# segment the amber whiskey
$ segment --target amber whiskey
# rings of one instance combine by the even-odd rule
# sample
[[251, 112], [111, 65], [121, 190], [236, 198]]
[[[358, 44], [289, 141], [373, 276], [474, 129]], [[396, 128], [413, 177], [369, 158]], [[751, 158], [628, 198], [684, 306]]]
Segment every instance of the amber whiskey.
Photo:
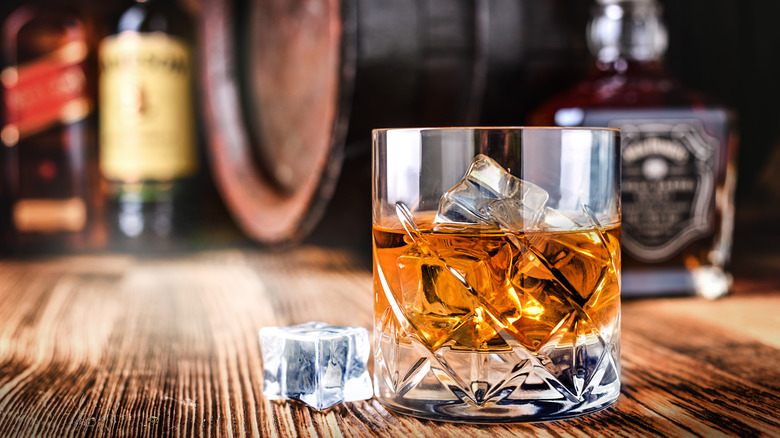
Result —
[[442, 347], [464, 351], [503, 351], [511, 348], [497, 330], [505, 331], [527, 350], [534, 353], [553, 336], [561, 336], [560, 327], [567, 324], [573, 328], [558, 345], [574, 345], [576, 337], [610, 336], [619, 322], [620, 228], [615, 226], [602, 230], [593, 229], [562, 231], [516, 232], [510, 237], [503, 231], [472, 228], [437, 230], [420, 225], [420, 236], [413, 241], [403, 230], [375, 226], [373, 230], [374, 260], [375, 318], [380, 322], [391, 309], [388, 292], [418, 336], [432, 352]]
[[188, 16], [173, 0], [135, 1], [119, 18], [115, 33], [102, 41], [100, 51], [100, 169], [106, 183], [107, 221], [113, 248], [137, 251], [167, 249], [178, 246], [186, 236], [195, 213], [191, 209], [194, 194], [192, 186], [199, 169], [192, 82], [194, 65], [193, 52], [194, 28]]
[[0, 192], [4, 200], [5, 243], [17, 250], [53, 251], [85, 249], [94, 244], [95, 191], [93, 115], [94, 105], [94, 79], [90, 27], [76, 12], [62, 7], [57, 1], [34, 1], [22, 4], [2, 22], [2, 68], [0, 78], [2, 83], [3, 109], [0, 138], [3, 169]]
[[734, 208], [735, 162], [736, 138], [731, 110], [710, 98], [685, 87], [666, 71], [662, 61], [667, 45], [667, 34], [661, 18], [660, 6], [653, 0], [599, 0], [588, 29], [589, 47], [597, 60], [589, 78], [543, 105], [529, 118], [532, 124], [568, 126], [604, 126], [620, 128], [622, 133], [622, 205], [623, 295], [692, 294], [715, 297], [728, 293], [730, 277], [725, 270], [730, 254]]

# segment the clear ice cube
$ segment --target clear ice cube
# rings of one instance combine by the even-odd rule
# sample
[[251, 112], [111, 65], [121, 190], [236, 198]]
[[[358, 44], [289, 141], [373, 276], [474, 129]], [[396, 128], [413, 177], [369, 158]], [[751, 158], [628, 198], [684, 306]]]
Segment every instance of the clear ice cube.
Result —
[[264, 378], [263, 395], [270, 400], [298, 400], [318, 410], [323, 410], [342, 402], [370, 399], [374, 394], [366, 365], [370, 349], [367, 329], [360, 327], [344, 327], [332, 326], [322, 322], [309, 322], [303, 324], [287, 327], [265, 327], [260, 330], [259, 335], [264, 367]]
[[515, 230], [527, 229], [536, 225], [542, 215], [549, 196], [545, 190], [534, 184], [520, 179], [510, 174], [495, 161], [483, 154], [479, 154], [473, 159], [468, 170], [462, 180], [441, 197], [434, 224], [459, 224], [484, 225]]

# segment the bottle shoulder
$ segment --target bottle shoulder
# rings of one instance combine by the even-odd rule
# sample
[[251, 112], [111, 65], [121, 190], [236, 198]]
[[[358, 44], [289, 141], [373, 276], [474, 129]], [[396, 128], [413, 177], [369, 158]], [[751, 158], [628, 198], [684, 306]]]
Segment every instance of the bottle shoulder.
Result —
[[2, 23], [2, 43], [4, 55], [4, 64], [15, 63], [23, 63], [49, 53], [70, 42], [77, 41], [84, 41], [86, 37], [86, 29], [84, 23], [75, 11], [63, 5], [53, 5], [31, 2], [22, 5], [13, 11]]
[[564, 108], [598, 109], [650, 109], [673, 108], [689, 108], [693, 109], [718, 108], [728, 109], [724, 104], [713, 97], [688, 87], [662, 69], [637, 69], [626, 73], [594, 70], [588, 78], [576, 84], [569, 89], [549, 99], [530, 115], [530, 122], [534, 124], [554, 124], [554, 117], [557, 111]]

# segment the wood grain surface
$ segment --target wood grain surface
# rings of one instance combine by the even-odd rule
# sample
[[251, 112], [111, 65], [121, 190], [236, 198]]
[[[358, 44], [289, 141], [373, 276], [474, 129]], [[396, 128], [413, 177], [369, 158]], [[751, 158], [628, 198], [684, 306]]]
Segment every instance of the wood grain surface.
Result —
[[466, 437], [733, 436], [780, 436], [780, 290], [777, 283], [738, 279], [736, 294], [717, 301], [683, 298], [623, 301], [622, 394], [615, 406], [593, 415], [564, 421], [502, 425], [473, 425], [435, 422], [394, 414], [375, 400], [342, 404], [321, 413], [298, 403], [270, 402], [262, 397], [262, 363], [257, 333], [263, 326], [295, 324], [311, 320], [372, 328], [372, 298], [370, 260], [350, 252], [303, 246], [283, 253], [246, 249], [205, 251], [176, 258], [139, 258], [112, 254], [0, 261], [0, 437], [145, 436], [380, 437]]

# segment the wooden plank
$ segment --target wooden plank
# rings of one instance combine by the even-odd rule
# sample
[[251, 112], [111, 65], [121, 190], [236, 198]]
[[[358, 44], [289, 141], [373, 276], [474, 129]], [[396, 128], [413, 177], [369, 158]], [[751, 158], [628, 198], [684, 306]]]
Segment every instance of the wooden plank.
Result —
[[[780, 328], [771, 316], [777, 307], [778, 294], [743, 293], [714, 302], [689, 298], [626, 301], [623, 314], [623, 391], [616, 405], [594, 415], [562, 421], [503, 425], [476, 425], [434, 422], [392, 413], [375, 399], [339, 405], [321, 413], [298, 403], [266, 401], [262, 395], [262, 360], [256, 334], [261, 327], [321, 320], [334, 324], [372, 327], [372, 280], [364, 255], [305, 246], [286, 253], [239, 250], [214, 251], [167, 259], [139, 259], [124, 256], [104, 255], [0, 262], [0, 436], [166, 436], [361, 437], [426, 436], [490, 438], [522, 436], [561, 437], [664, 436], [780, 436], [779, 348], [771, 340]], [[733, 312], [731, 322], [721, 322]]]
[[640, 335], [649, 341], [654, 342], [682, 355], [696, 359], [700, 364], [714, 367], [774, 391], [780, 391], [780, 314], [775, 310], [780, 308], [780, 294], [761, 294], [747, 296], [739, 295], [731, 296], [715, 301], [696, 298], [677, 298], [631, 302], [624, 305], [623, 318], [623, 330]]

